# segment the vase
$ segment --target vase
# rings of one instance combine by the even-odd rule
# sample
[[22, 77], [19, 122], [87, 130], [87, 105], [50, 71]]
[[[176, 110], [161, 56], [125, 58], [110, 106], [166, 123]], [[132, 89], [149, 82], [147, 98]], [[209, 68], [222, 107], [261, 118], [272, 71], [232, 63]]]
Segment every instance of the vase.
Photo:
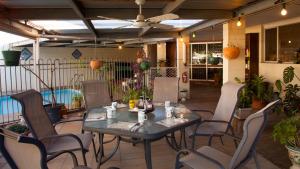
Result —
[[290, 146], [286, 146], [286, 149], [287, 147], [289, 157], [292, 163], [292, 167], [291, 165], [290, 169], [300, 169], [300, 150], [299, 148], [295, 148]]
[[2, 51], [3, 56], [4, 60], [6, 66], [18, 66], [19, 64], [20, 57], [21, 53], [20, 51], [15, 51], [11, 50], [13, 51]]
[[251, 107], [255, 110], [259, 110], [263, 108], [266, 104], [265, 102], [260, 100], [261, 99], [253, 98], [252, 101], [252, 106]]
[[238, 58], [238, 57], [240, 53], [240, 49], [237, 47], [231, 46], [233, 47], [227, 47], [223, 49], [223, 54], [225, 58], [230, 59], [234, 59]]
[[99, 60], [91, 60], [90, 63], [90, 67], [94, 70], [98, 69], [102, 66], [102, 62]]

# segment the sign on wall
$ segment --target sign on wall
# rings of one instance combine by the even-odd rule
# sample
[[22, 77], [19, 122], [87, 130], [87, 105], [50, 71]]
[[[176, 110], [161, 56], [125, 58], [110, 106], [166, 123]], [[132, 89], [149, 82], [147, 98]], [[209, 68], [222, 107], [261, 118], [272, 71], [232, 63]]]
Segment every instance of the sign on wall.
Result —
[[79, 59], [82, 55], [82, 53], [77, 49], [75, 49], [72, 54], [72, 55], [75, 59]]
[[23, 48], [21, 52], [21, 59], [26, 61], [32, 57], [32, 52], [26, 48]]

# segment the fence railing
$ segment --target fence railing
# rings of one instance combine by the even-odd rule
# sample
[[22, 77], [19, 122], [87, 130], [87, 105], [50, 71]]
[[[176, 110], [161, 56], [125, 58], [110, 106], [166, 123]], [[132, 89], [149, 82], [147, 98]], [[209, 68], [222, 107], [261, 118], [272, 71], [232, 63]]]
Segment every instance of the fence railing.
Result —
[[40, 91], [44, 100], [44, 104], [51, 102], [51, 93], [47, 87], [41, 83], [39, 79], [32, 73], [25, 69], [29, 69], [36, 73], [48, 86], [52, 86], [54, 89], [57, 102], [65, 104], [66, 108], [70, 110], [74, 108], [72, 105], [72, 97], [75, 95], [80, 94], [80, 82], [84, 80], [105, 80], [109, 82], [110, 90], [114, 101], [122, 99], [123, 93], [121, 84], [124, 79], [133, 77], [133, 72], [131, 68], [134, 61], [125, 59], [121, 60], [107, 59], [100, 59], [103, 63], [102, 67], [98, 70], [92, 70], [90, 67], [90, 62], [91, 58], [77, 60], [71, 59], [57, 59], [53, 60], [49, 59], [46, 60], [42, 59], [38, 60], [35, 64], [33, 60], [25, 61], [21, 60], [20, 66], [5, 66], [2, 60], [0, 63], [0, 123], [6, 123], [18, 120], [21, 110], [21, 106], [15, 101], [11, 99], [10, 95], [31, 89], [34, 89]]

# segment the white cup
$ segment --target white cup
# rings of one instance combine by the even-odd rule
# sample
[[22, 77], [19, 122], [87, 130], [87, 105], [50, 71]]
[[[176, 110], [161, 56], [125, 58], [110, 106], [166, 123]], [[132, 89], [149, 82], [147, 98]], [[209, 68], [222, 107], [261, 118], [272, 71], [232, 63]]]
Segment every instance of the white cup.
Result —
[[165, 107], [170, 107], [171, 106], [171, 102], [169, 101], [165, 101]]
[[116, 111], [111, 108], [107, 108], [107, 117], [108, 119], [113, 118], [115, 118], [116, 114]]
[[144, 123], [145, 120], [147, 120], [147, 116], [144, 111], [138, 111], [138, 122], [140, 123]]
[[166, 112], [166, 118], [171, 118], [172, 116], [173, 110], [174, 112], [174, 107], [168, 106], [170, 107], [167, 107], [165, 108]]
[[117, 104], [119, 103], [115, 102], [112, 102], [111, 106], [112, 108], [112, 110], [116, 110], [117, 108]]

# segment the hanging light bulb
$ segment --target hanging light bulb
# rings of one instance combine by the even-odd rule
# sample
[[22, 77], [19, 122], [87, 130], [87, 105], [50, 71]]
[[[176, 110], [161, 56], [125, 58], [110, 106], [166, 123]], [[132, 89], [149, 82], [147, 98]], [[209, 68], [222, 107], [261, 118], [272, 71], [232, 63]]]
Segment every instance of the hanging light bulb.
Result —
[[159, 49], [161, 46], [161, 44], [159, 42], [158, 45]]
[[121, 50], [123, 49], [122, 45], [118, 45], [118, 49]]
[[241, 18], [239, 16], [237, 23], [235, 24], [239, 27], [242, 26]]
[[196, 36], [194, 32], [193, 31], [192, 37], [195, 38]]
[[183, 42], [183, 37], [182, 38], [181, 36], [180, 41]]
[[287, 15], [286, 4], [284, 2], [282, 6], [281, 12], [280, 12], [282, 16], [286, 16]]

